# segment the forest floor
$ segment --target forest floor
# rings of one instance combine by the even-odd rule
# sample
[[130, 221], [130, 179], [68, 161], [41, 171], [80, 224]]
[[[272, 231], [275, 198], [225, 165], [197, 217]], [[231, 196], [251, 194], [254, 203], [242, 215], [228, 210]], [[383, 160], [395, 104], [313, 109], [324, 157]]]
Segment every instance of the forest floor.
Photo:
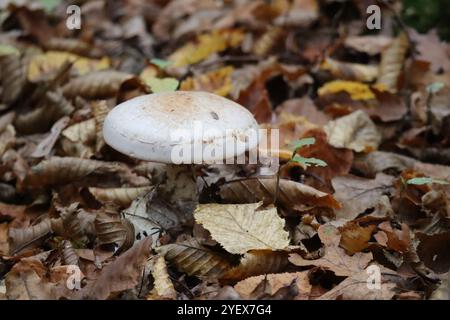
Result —
[[[0, 126], [0, 299], [429, 299], [450, 299], [450, 45], [440, 40], [435, 30], [422, 35], [402, 22], [400, 0], [381, 7], [381, 30], [369, 30], [367, 8], [378, 1], [260, 0], [171, 0], [70, 1], [31, 1], [0, 2]], [[208, 91], [238, 102], [252, 113], [262, 129], [279, 130], [280, 177], [263, 175], [261, 165], [204, 165], [196, 168], [196, 182], [191, 181], [192, 171], [137, 160], [114, 150], [103, 140], [102, 129], [106, 114], [119, 103], [143, 94], [176, 91]]]

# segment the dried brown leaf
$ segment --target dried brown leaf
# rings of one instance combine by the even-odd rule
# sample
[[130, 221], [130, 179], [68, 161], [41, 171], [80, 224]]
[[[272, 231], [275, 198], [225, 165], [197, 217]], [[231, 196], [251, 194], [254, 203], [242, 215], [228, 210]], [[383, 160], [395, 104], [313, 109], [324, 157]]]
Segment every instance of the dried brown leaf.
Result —
[[391, 44], [383, 51], [379, 68], [379, 73], [377, 83], [383, 85], [387, 88], [393, 92], [397, 92], [399, 78], [402, 71], [405, 60], [406, 54], [408, 50], [409, 46], [409, 40], [407, 35], [405, 32], [401, 32], [397, 38], [393, 40]]
[[234, 287], [237, 292], [245, 299], [254, 299], [254, 291], [261, 282], [267, 278], [269, 289], [268, 295], [272, 295], [280, 289], [284, 287], [289, 286], [294, 280], [296, 284], [298, 289], [298, 295], [294, 297], [294, 300], [305, 300], [309, 299], [310, 292], [312, 287], [309, 281], [308, 271], [301, 272], [289, 273], [269, 274], [251, 277], [243, 280], [237, 283]]
[[63, 92], [66, 97], [73, 98], [80, 96], [89, 99], [95, 99], [112, 97], [117, 95], [121, 86], [126, 82], [131, 86], [136, 88], [142, 86], [137, 78], [130, 74], [113, 70], [101, 71], [91, 72], [85, 75], [73, 79], [63, 87]]
[[336, 211], [336, 215], [338, 218], [353, 219], [366, 210], [376, 206], [380, 197], [384, 194], [389, 194], [393, 192], [393, 187], [394, 177], [382, 173], [378, 173], [375, 179], [366, 179], [351, 175], [334, 177], [332, 183], [335, 192], [334, 196], [342, 204], [342, 208]]
[[216, 281], [232, 266], [225, 258], [202, 245], [196, 239], [191, 239], [183, 242], [161, 246], [158, 250], [165, 258], [179, 270], [188, 274], [210, 281]]
[[28, 174], [27, 179], [28, 186], [40, 186], [66, 183], [75, 181], [86, 177], [91, 174], [101, 174], [117, 172], [121, 166], [116, 163], [69, 157], [51, 157], [50, 159], [41, 161], [39, 164], [31, 168], [31, 172]]
[[282, 271], [288, 264], [288, 253], [283, 251], [259, 250], [253, 250], [246, 253], [241, 259], [239, 265], [228, 270], [221, 278], [221, 280], [226, 282], [231, 281], [238, 281], [249, 277], [263, 274], [276, 273]]
[[89, 191], [97, 200], [104, 203], [109, 202], [113, 202], [123, 207], [129, 207], [133, 200], [151, 191], [155, 187], [136, 187], [114, 188], [100, 188], [90, 187]]
[[137, 243], [103, 268], [99, 273], [95, 280], [90, 281], [78, 294], [79, 298], [102, 300], [110, 298], [125, 290], [133, 288], [140, 283], [140, 281], [144, 267], [151, 254], [151, 238], [147, 237]]
[[364, 270], [372, 259], [372, 253], [355, 253], [354, 255], [350, 256], [346, 254], [345, 250], [339, 247], [341, 236], [338, 229], [330, 224], [319, 226], [318, 234], [324, 246], [324, 254], [321, 258], [313, 260], [306, 260], [298, 254], [290, 254], [289, 261], [295, 265], [300, 266], [316, 266], [331, 270], [338, 276], [350, 276], [356, 273], [358, 273]]
[[[284, 179], [280, 179], [279, 190], [279, 196], [277, 200], [282, 208], [288, 210], [302, 211], [310, 209], [312, 207], [324, 207], [337, 209], [341, 206], [332, 195], [325, 193], [303, 184], [297, 182]], [[220, 187], [220, 195], [224, 201], [236, 203], [249, 203], [261, 201], [271, 203], [275, 196], [277, 184], [276, 178], [254, 178], [229, 182]]]

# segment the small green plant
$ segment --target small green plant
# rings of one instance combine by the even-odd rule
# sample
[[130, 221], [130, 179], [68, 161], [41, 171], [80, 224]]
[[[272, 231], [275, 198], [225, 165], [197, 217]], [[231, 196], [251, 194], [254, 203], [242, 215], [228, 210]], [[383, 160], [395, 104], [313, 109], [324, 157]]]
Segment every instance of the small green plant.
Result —
[[[315, 144], [315, 137], [308, 137], [296, 141], [292, 143], [293, 152], [290, 159], [288, 163], [291, 162], [295, 162], [301, 164], [305, 169], [311, 165], [319, 167], [323, 167], [328, 166], [326, 162], [320, 159], [314, 158], [308, 158], [297, 154], [298, 150], [305, 146], [311, 145]], [[279, 166], [277, 173], [277, 177], [276, 190], [273, 203], [274, 202], [275, 204], [278, 197], [280, 178], [281, 168], [284, 166]]]
[[446, 185], [450, 183], [444, 180], [434, 179], [430, 177], [415, 177], [417, 178], [412, 178], [406, 181], [406, 184], [413, 185], [417, 185], [434, 184], [442, 184]]

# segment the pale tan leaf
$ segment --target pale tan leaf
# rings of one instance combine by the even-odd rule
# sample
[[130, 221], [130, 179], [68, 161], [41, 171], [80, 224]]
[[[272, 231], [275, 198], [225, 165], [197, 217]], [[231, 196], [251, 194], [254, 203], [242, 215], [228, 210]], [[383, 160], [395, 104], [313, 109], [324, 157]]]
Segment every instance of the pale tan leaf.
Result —
[[172, 299], [176, 299], [177, 295], [172, 282], [169, 277], [165, 260], [163, 256], [158, 256], [153, 266], [152, 274], [154, 279], [154, 289], [157, 295], [161, 298]]
[[277, 250], [286, 248], [289, 244], [289, 235], [284, 229], [285, 221], [278, 216], [276, 208], [256, 211], [262, 203], [255, 203], [253, 204], [207, 204], [199, 205], [194, 213], [195, 220], [212, 233], [212, 237], [222, 245], [228, 252], [236, 254], [243, 254], [250, 250], [263, 249]]
[[89, 191], [98, 201], [106, 203], [107, 202], [113, 202], [123, 207], [127, 207], [131, 204], [133, 200], [151, 191], [155, 187], [142, 187], [108, 188], [102, 188], [90, 187]]
[[405, 59], [406, 54], [409, 47], [409, 40], [407, 35], [405, 32], [401, 32], [397, 38], [393, 40], [391, 44], [383, 51], [379, 68], [379, 72], [378, 79], [377, 83], [384, 85], [388, 89], [393, 92], [397, 91], [399, 77], [402, 70]]
[[246, 253], [242, 258], [239, 265], [231, 269], [220, 278], [225, 281], [238, 281], [253, 276], [264, 274], [281, 272], [288, 264], [288, 253], [284, 251], [258, 250], [253, 250]]
[[[279, 188], [279, 192], [277, 202], [284, 210], [304, 211], [312, 207], [340, 208], [340, 204], [336, 201], [332, 195], [320, 191], [314, 188], [298, 182], [284, 179], [280, 179]], [[225, 184], [220, 187], [220, 192], [221, 198], [227, 202], [238, 203], [249, 203], [261, 201], [267, 203], [271, 203], [275, 196], [277, 185], [276, 177], [270, 177], [268, 178], [253, 178], [242, 180], [233, 181]]]
[[366, 82], [372, 82], [377, 78], [378, 74], [378, 67], [372, 65], [352, 63], [338, 61], [328, 57], [327, 56], [320, 66], [321, 70], [329, 71], [334, 78], [340, 79], [357, 81]]
[[365, 269], [372, 259], [372, 253], [357, 253], [352, 256], [348, 255], [345, 250], [339, 247], [341, 236], [338, 229], [330, 224], [319, 226], [318, 234], [324, 246], [324, 254], [321, 258], [313, 260], [307, 260], [303, 258], [298, 254], [290, 254], [289, 261], [295, 265], [300, 266], [316, 266], [331, 270], [338, 276], [350, 276], [355, 273], [358, 273]]
[[27, 177], [27, 182], [29, 186], [38, 186], [73, 182], [94, 173], [101, 174], [116, 172], [122, 167], [117, 163], [71, 157], [51, 157], [50, 159], [41, 161], [40, 163], [32, 167], [30, 172]]
[[62, 132], [62, 136], [61, 145], [65, 155], [70, 156], [84, 158], [90, 158], [94, 153], [95, 144], [96, 138], [96, 122], [94, 118], [71, 125]]
[[[389, 300], [394, 296], [396, 284], [390, 281], [385, 275], [381, 274], [381, 279], [380, 288], [369, 289], [368, 282], [370, 274], [364, 270], [350, 276], [335, 287], [320, 297], [319, 300], [334, 300], [338, 299], [351, 300]], [[390, 270], [380, 267], [382, 272], [389, 272]], [[393, 274], [392, 270], [390, 274]]]
[[227, 260], [223, 257], [209, 249], [203, 246], [196, 239], [191, 239], [180, 243], [172, 244], [161, 246], [158, 250], [168, 261], [181, 271], [194, 276], [212, 281], [217, 281], [231, 266]]
[[88, 73], [82, 76], [73, 79], [65, 85], [64, 84], [63, 91], [64, 95], [70, 98], [78, 96], [89, 99], [112, 97], [116, 95], [124, 82], [130, 83], [131, 87], [140, 87], [141, 85], [140, 81], [134, 75], [113, 70], [102, 70]]
[[346, 148], [351, 149], [357, 152], [369, 152], [377, 149], [381, 141], [381, 135], [372, 121], [364, 111], [358, 110], [348, 115], [329, 122], [324, 128], [324, 129], [327, 134], [329, 143], [336, 148]]
[[245, 299], [250, 299], [254, 298], [252, 294], [258, 285], [266, 278], [270, 286], [268, 294], [272, 295], [280, 289], [284, 287], [289, 286], [293, 280], [295, 280], [299, 293], [293, 300], [299, 300], [308, 299], [311, 292], [312, 287], [309, 281], [308, 271], [302, 271], [304, 272], [285, 273], [273, 274], [261, 275], [247, 278], [237, 283], [233, 288]]

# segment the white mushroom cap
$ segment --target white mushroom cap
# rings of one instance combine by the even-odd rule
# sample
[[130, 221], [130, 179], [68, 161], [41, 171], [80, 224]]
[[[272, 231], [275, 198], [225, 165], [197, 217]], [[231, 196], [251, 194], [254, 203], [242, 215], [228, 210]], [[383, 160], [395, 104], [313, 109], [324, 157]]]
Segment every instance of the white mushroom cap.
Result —
[[[240, 156], [248, 150], [255, 148], [259, 142], [258, 131], [258, 124], [252, 115], [247, 109], [236, 103], [220, 96], [205, 92], [191, 91], [177, 91], [171, 92], [145, 95], [134, 98], [120, 104], [110, 111], [105, 120], [103, 128], [103, 133], [106, 143], [116, 150], [135, 158], [162, 163], [204, 163], [219, 162], [226, 158]], [[184, 160], [175, 159], [173, 155], [179, 155], [180, 148], [191, 150], [190, 154], [183, 151]], [[214, 147], [218, 150], [225, 147], [227, 151], [211, 152]]]

